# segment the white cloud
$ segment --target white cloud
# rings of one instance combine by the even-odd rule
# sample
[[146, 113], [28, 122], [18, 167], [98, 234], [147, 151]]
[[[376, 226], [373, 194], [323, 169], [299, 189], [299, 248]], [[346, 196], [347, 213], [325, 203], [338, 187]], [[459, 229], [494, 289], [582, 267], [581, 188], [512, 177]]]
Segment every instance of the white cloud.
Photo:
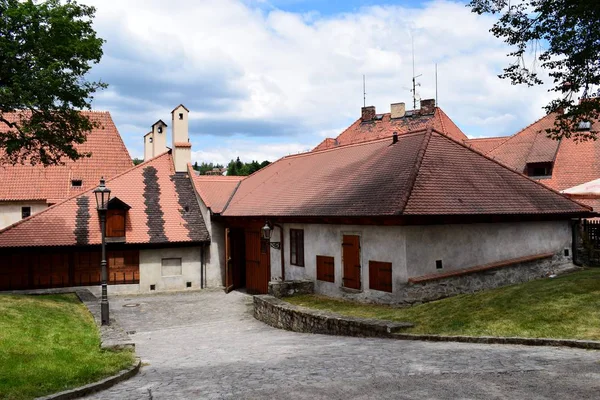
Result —
[[[129, 147], [139, 148], [140, 134], [159, 118], [168, 119], [171, 107], [183, 102], [191, 109], [194, 126], [191, 133], [195, 150], [203, 134], [222, 135], [225, 145], [211, 146], [195, 153], [198, 160], [225, 162], [238, 155], [245, 159], [274, 159], [285, 154], [314, 147], [322, 140], [324, 132], [333, 137], [358, 117], [362, 103], [362, 73], [367, 75], [367, 102], [382, 112], [389, 111], [389, 104], [398, 101], [412, 102], [409, 90], [412, 74], [411, 35], [414, 39], [416, 72], [421, 74], [419, 92], [422, 98], [435, 97], [434, 66], [438, 62], [440, 105], [465, 132], [473, 136], [508, 134], [531, 122], [542, 114], [541, 106], [548, 96], [543, 88], [517, 87], [496, 77], [508, 63], [506, 47], [488, 32], [494, 20], [473, 14], [461, 3], [434, 1], [417, 8], [378, 6], [363, 8], [356, 12], [327, 16], [316, 14], [296, 14], [274, 9], [255, 8], [257, 3], [231, 0], [170, 0], [88, 0], [97, 7], [96, 29], [107, 41], [105, 57], [96, 72], [113, 87], [97, 97], [96, 106], [111, 111], [119, 128], [128, 123], [128, 133], [122, 132]], [[244, 145], [230, 139], [232, 134], [245, 134]], [[272, 144], [264, 144], [264, 137], [272, 137]]]

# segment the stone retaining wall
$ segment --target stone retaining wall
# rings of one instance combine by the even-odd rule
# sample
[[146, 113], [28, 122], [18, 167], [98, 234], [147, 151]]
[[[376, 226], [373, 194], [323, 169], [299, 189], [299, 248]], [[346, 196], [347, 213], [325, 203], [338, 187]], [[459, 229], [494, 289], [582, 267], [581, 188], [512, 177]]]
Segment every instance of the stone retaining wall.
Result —
[[513, 265], [487, 271], [464, 274], [464, 275], [429, 281], [423, 283], [407, 284], [398, 289], [395, 303], [408, 305], [432, 301], [456, 295], [476, 292], [525, 282], [580, 269], [571, 263], [560, 263], [560, 256], [553, 257], [531, 262], [518, 263]]
[[276, 328], [299, 332], [321, 334], [366, 337], [391, 337], [404, 328], [413, 327], [411, 323], [396, 323], [388, 321], [347, 317], [327, 312], [314, 310], [294, 305], [281, 300], [269, 295], [254, 296], [254, 318]]
[[314, 282], [310, 280], [288, 280], [286, 281], [273, 281], [269, 282], [268, 289], [268, 293], [276, 298], [280, 298], [303, 294], [314, 294]]

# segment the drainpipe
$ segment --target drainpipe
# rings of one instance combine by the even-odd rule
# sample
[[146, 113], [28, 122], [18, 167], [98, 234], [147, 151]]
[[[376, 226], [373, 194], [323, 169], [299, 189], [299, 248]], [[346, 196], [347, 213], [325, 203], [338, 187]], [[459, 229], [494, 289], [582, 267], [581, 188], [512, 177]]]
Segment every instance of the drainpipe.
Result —
[[203, 289], [204, 287], [204, 254], [205, 244], [203, 243], [201, 247], [201, 277], [200, 288]]
[[281, 263], [281, 267], [282, 281], [286, 282], [285, 281], [285, 271], [284, 250], [284, 230], [282, 226], [278, 224], [273, 224], [273, 226], [278, 227], [280, 230], [280, 245]]

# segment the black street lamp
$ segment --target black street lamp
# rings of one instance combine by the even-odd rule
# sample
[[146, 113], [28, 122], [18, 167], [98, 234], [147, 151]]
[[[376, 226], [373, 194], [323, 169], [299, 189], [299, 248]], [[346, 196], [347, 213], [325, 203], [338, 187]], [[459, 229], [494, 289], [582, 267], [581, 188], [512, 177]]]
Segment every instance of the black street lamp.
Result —
[[102, 296], [101, 299], [101, 319], [102, 325], [109, 325], [109, 305], [107, 295], [107, 266], [105, 245], [106, 217], [106, 213], [110, 196], [110, 190], [107, 186], [106, 188], [103, 176], [100, 180], [100, 184], [93, 192], [95, 196], [97, 205], [97, 209], [100, 217], [101, 227], [102, 248], [101, 271]]

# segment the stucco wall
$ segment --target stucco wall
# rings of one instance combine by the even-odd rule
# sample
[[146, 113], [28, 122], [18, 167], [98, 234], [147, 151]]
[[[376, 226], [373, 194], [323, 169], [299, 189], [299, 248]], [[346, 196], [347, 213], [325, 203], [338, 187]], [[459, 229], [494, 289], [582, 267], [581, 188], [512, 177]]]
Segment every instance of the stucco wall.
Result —
[[225, 265], [226, 265], [225, 256], [225, 229], [223, 224], [212, 220], [211, 212], [206, 206], [200, 197], [196, 194], [200, 207], [202, 215], [211, 239], [210, 246], [205, 249], [204, 264], [205, 262], [205, 282], [207, 287], [222, 287], [224, 283]]
[[[413, 226], [405, 227], [406, 237], [406, 252], [407, 268], [409, 276], [417, 276], [440, 272], [450, 271], [515, 258], [549, 252], [559, 253], [571, 247], [571, 230], [569, 221], [545, 221], [539, 222], [449, 225], [427, 226]], [[442, 260], [443, 270], [436, 270], [436, 260]]]
[[[403, 227], [309, 224], [284, 224], [284, 249], [286, 276], [288, 280], [308, 279], [315, 280], [315, 292], [338, 297], [343, 294], [351, 294], [366, 298], [376, 297], [386, 299], [391, 299], [391, 293], [369, 290], [369, 273], [368, 268], [369, 260], [393, 263], [392, 279], [396, 285], [407, 281], [405, 257], [405, 240]], [[362, 292], [347, 289], [342, 287], [343, 268], [342, 257], [342, 244], [343, 235], [356, 235], [360, 236], [361, 247], [360, 256], [362, 268], [361, 273]], [[298, 267], [290, 264], [290, 229], [304, 229], [304, 245], [305, 267]], [[334, 257], [335, 283], [316, 281], [316, 255], [330, 256]], [[280, 254], [278, 250], [271, 253], [272, 277], [281, 276], [280, 269]], [[277, 241], [280, 237], [274, 237], [271, 241]]]
[[[150, 285], [156, 285], [156, 291], [181, 290], [186, 289], [186, 282], [192, 282], [191, 289], [200, 289], [200, 283], [201, 249], [199, 245], [195, 247], [185, 247], [158, 249], [140, 250], [140, 278], [139, 289], [140, 293], [150, 293]], [[181, 275], [166, 276], [162, 276], [162, 258], [181, 258]]]
[[[563, 256], [563, 252], [571, 246], [570, 221], [553, 221], [547, 222], [498, 223], [490, 224], [466, 224], [431, 226], [369, 226], [306, 224], [284, 224], [284, 248], [286, 280], [310, 279], [315, 281], [315, 292], [327, 295], [373, 301], [394, 303], [402, 299], [408, 278], [428, 274], [446, 272], [519, 257], [551, 252], [557, 255], [552, 262], [556, 265], [570, 263], [572, 258]], [[357, 291], [343, 287], [342, 238], [344, 234], [360, 235], [361, 283], [362, 289]], [[392, 293], [369, 289], [369, 260], [392, 263]], [[305, 267], [290, 265], [290, 229], [304, 229]], [[335, 282], [331, 283], [316, 280], [316, 255], [334, 256]], [[281, 275], [279, 250], [271, 250], [271, 280], [278, 280]], [[436, 269], [436, 260], [443, 260], [443, 270]], [[277, 229], [270, 241], [280, 241]]]
[[4, 228], [8, 226], [21, 220], [22, 213], [21, 212], [21, 208], [27, 206], [31, 207], [31, 215], [39, 212], [47, 208], [48, 204], [43, 201], [25, 201], [21, 202], [0, 202], [0, 229]]

